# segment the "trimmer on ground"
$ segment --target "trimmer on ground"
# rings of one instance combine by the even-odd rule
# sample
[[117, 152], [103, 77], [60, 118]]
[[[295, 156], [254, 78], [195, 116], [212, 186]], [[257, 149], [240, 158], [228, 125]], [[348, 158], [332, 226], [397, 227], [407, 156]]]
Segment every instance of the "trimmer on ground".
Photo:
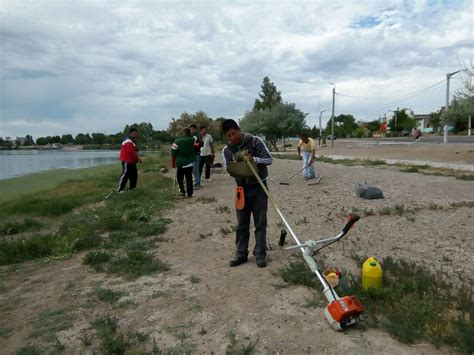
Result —
[[[271, 194], [257, 173], [257, 167], [253, 161], [247, 159], [246, 163], [250, 171], [249, 176], [255, 176], [259, 183], [289, 232], [295, 241], [296, 245], [284, 249], [289, 250], [300, 249], [304, 260], [315, 275], [324, 288], [323, 292], [329, 303], [325, 308], [324, 313], [331, 326], [337, 330], [341, 330], [357, 323], [363, 310], [362, 305], [356, 296], [346, 296], [340, 297], [327, 281], [321, 272], [313, 256], [320, 250], [325, 247], [342, 239], [356, 222], [359, 220], [359, 216], [351, 214], [348, 221], [341, 231], [335, 236], [318, 240], [309, 240], [301, 243], [276, 204]], [[287, 230], [282, 230], [279, 243], [280, 246], [284, 246]], [[244, 162], [239, 162], [238, 165]]]
[[308, 165], [299, 170], [293, 175], [290, 177], [285, 180], [287, 181], [282, 181], [281, 180], [280, 185], [290, 185], [290, 181], [292, 180], [300, 173], [305, 169], [311, 166], [313, 164], [308, 164]]

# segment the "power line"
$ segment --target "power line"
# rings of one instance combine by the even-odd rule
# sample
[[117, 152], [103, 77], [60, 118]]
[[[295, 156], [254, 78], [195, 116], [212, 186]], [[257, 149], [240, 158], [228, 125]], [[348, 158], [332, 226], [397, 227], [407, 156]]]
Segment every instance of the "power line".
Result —
[[395, 104], [397, 104], [401, 101], [404, 101], [414, 97], [418, 96], [427, 92], [435, 88], [436, 88], [446, 81], [446, 79], [443, 79], [443, 80], [423, 89], [417, 91], [407, 96], [396, 99], [396, 101], [389, 102], [383, 105], [376, 108], [371, 108], [366, 110], [362, 112], [368, 115], [373, 113], [377, 113], [377, 111], [382, 110], [386, 108]]
[[349, 95], [346, 94], [336, 93], [336, 95], [346, 97], [359, 99], [370, 100], [378, 100], [395, 99], [399, 99], [404, 96], [409, 95], [410, 97], [414, 97], [410, 95], [412, 95], [416, 96], [417, 95], [433, 88], [437, 86], [446, 81], [446, 79], [444, 79], [431, 85], [425, 88], [414, 91], [415, 92], [397, 94], [389, 96], [372, 97], [368, 97]]

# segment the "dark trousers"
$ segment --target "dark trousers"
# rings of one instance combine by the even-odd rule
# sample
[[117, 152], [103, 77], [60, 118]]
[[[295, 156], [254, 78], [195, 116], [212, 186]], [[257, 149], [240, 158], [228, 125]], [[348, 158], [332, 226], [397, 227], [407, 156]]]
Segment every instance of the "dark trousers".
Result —
[[206, 166], [205, 175], [205, 179], [209, 179], [210, 177], [210, 171], [212, 160], [212, 155], [209, 155], [205, 156], [201, 156], [200, 159], [199, 170], [199, 174], [201, 177], [204, 165], [205, 164]]
[[254, 185], [248, 185], [244, 186], [245, 202], [245, 207], [241, 210], [236, 209], [237, 215], [237, 219], [238, 225], [236, 233], [236, 256], [240, 258], [244, 258], [248, 256], [248, 249], [250, 233], [249, 229], [251, 216], [253, 215], [255, 230], [255, 246], [252, 254], [258, 257], [262, 256], [266, 256], [266, 251], [267, 247], [266, 240], [267, 216], [268, 198], [258, 183]]
[[193, 166], [192, 166], [184, 168], [182, 167], [177, 167], [177, 179], [179, 187], [180, 190], [182, 194], [186, 194], [184, 187], [184, 178], [186, 178], [186, 188], [187, 194], [190, 198], [193, 194], [193, 183], [192, 178], [193, 170]]
[[128, 181], [129, 179], [130, 181], [130, 189], [134, 189], [137, 185], [137, 180], [138, 176], [137, 167], [135, 163], [130, 163], [122, 162], [122, 173], [120, 177], [118, 188], [118, 192], [123, 191], [125, 188]]

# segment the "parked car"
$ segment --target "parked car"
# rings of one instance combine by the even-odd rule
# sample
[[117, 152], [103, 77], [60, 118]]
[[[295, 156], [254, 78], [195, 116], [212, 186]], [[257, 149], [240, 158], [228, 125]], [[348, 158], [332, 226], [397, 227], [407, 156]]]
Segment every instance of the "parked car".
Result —
[[336, 140], [337, 139], [336, 136], [328, 135], [326, 139], [329, 140]]

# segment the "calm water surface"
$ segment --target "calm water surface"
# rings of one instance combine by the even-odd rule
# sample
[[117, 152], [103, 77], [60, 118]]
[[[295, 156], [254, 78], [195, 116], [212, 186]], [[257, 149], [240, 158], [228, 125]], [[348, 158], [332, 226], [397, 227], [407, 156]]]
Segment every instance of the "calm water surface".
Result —
[[4, 151], [0, 150], [0, 180], [47, 170], [64, 168], [69, 169], [85, 168], [95, 166], [115, 163], [119, 164], [119, 151], [88, 150], [80, 151], [44, 150], [14, 150]]

